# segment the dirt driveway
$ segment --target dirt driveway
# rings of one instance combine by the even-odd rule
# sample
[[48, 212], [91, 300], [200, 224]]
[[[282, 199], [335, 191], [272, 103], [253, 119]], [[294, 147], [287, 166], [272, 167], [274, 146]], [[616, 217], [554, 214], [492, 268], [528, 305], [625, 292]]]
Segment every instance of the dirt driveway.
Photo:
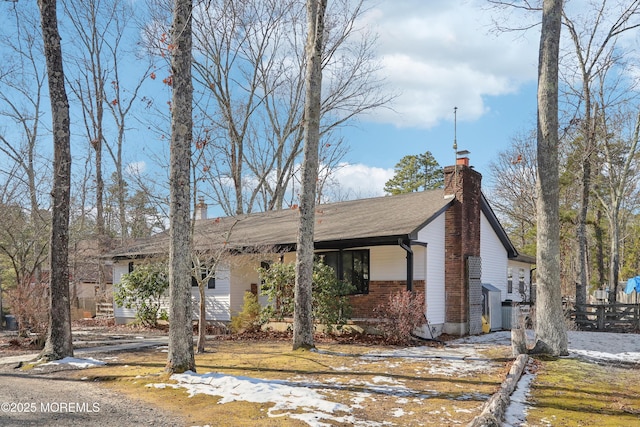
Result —
[[94, 384], [68, 378], [63, 372], [25, 373], [9, 365], [1, 365], [0, 370], [0, 426], [81, 426], [96, 425], [117, 427], [131, 425], [177, 426], [186, 424], [180, 418], [139, 401], [135, 401]]
[[[18, 349], [8, 343], [15, 337], [10, 333], [0, 331], [0, 426], [79, 426], [98, 425], [102, 427], [137, 425], [172, 426], [185, 425], [185, 420], [141, 401], [132, 402], [130, 397], [121, 395], [94, 383], [74, 379], [65, 371], [73, 368], [68, 365], [57, 365], [46, 368], [24, 371], [18, 368], [20, 362], [33, 358], [37, 353], [26, 348]], [[144, 332], [133, 332], [116, 328], [85, 328], [73, 330], [75, 357], [99, 357], [104, 355], [104, 351], [124, 350], [152, 345], [166, 341], [164, 334]]]
[[[67, 365], [59, 365], [41, 369], [26, 371], [18, 369], [21, 360], [28, 360], [37, 354], [27, 349], [16, 350], [6, 344], [12, 337], [3, 332], [2, 338], [3, 346], [0, 352], [0, 426], [77, 426], [98, 425], [107, 427], [114, 426], [141, 425], [170, 426], [185, 425], [184, 420], [172, 414], [142, 402], [133, 400], [129, 397], [119, 394], [93, 383], [75, 379], [68, 375], [65, 371], [71, 368]], [[91, 357], [102, 348], [120, 351], [154, 344], [165, 339], [162, 335], [121, 334], [119, 330], [74, 330], [75, 357]]]

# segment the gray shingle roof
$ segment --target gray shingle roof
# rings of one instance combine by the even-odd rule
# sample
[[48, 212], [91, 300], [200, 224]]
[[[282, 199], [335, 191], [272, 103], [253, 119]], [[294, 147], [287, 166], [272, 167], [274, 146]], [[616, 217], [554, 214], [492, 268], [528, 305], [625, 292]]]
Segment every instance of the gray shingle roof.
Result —
[[[355, 200], [321, 205], [316, 206], [315, 239], [316, 247], [344, 247], [368, 244], [372, 242], [385, 243], [395, 242], [399, 238], [416, 238], [415, 233], [431, 221], [451, 203], [452, 198], [445, 198], [442, 189], [398, 195]], [[200, 220], [195, 223], [194, 246], [197, 249], [217, 246], [227, 241], [228, 247], [233, 248], [276, 246], [294, 246], [297, 240], [298, 222], [298, 209], [287, 209], [240, 216]], [[168, 252], [168, 233], [163, 233], [145, 240], [136, 242], [113, 253], [113, 257], [117, 258], [141, 256]]]

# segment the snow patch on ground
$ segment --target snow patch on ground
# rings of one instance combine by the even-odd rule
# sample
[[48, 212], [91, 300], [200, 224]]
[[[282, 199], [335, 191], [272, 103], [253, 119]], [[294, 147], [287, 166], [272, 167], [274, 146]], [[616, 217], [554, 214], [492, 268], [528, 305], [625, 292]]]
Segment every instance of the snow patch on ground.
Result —
[[88, 368], [99, 366], [103, 366], [107, 364], [105, 362], [91, 358], [81, 358], [67, 357], [65, 358], [45, 363], [40, 366], [68, 365], [83, 369]]

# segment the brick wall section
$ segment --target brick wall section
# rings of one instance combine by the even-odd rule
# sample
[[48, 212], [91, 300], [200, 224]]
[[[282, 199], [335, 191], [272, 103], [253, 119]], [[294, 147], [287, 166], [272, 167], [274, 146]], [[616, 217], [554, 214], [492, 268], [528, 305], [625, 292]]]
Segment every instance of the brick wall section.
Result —
[[[369, 294], [353, 295], [349, 297], [353, 309], [352, 318], [370, 318], [375, 317], [374, 313], [374, 309], [380, 305], [386, 303], [391, 294], [401, 290], [406, 290], [406, 280], [401, 281], [371, 281], [369, 284]], [[414, 290], [424, 292], [425, 288], [425, 284], [424, 280], [413, 280]]]
[[464, 164], [444, 167], [445, 181], [445, 195], [454, 195], [455, 199], [452, 206], [445, 214], [445, 300], [446, 308], [445, 321], [453, 323], [467, 323], [469, 319], [469, 293], [467, 271], [465, 263], [468, 256], [480, 256], [480, 212], [481, 190], [481, 174]]

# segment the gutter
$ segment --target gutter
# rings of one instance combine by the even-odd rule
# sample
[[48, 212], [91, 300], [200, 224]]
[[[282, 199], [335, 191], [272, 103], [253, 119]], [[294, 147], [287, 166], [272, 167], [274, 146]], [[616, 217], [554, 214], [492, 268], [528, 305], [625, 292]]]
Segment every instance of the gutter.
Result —
[[407, 239], [406, 243], [402, 239], [398, 239], [398, 245], [407, 252], [406, 259], [407, 260], [406, 265], [407, 270], [406, 279], [406, 287], [407, 291], [413, 291], [413, 252], [411, 248], [411, 241]]

